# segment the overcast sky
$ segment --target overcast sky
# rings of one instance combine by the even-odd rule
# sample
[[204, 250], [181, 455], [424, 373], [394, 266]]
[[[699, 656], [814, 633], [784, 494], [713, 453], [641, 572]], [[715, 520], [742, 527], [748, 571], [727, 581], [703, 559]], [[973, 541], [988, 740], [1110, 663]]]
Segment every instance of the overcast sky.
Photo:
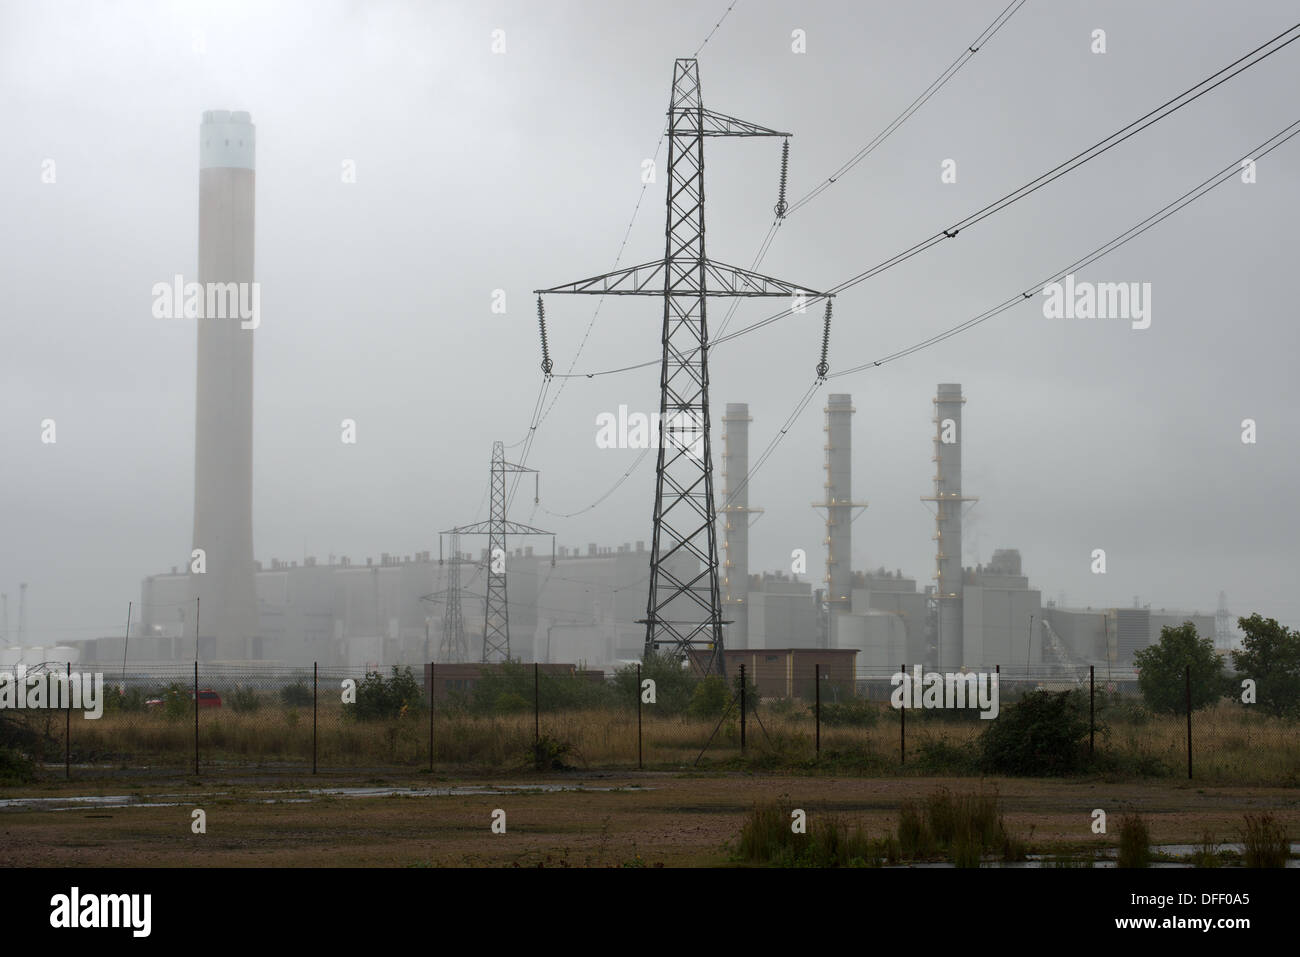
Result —
[[[0, 578], [16, 628], [18, 582], [28, 581], [29, 642], [46, 644], [119, 632], [144, 576], [186, 563], [193, 523], [195, 322], [152, 318], [151, 285], [197, 268], [198, 127], [203, 109], [249, 110], [257, 129], [257, 270], [263, 315], [255, 340], [255, 545], [259, 560], [437, 551], [437, 530], [483, 518], [492, 441], [521, 442], [542, 380], [532, 290], [610, 271], [639, 201], [622, 265], [663, 256], [664, 174], [642, 194], [641, 169], [661, 138], [675, 57], [694, 55], [728, 3], [81, 3], [0, 1], [0, 281], [5, 301], [0, 352]], [[940, 381], [962, 383], [965, 409], [966, 565], [1015, 546], [1033, 586], [1079, 606], [1142, 603], [1211, 613], [1222, 588], [1235, 615], [1257, 611], [1297, 626], [1296, 230], [1300, 136], [1258, 164], [1256, 184], [1230, 182], [1082, 273], [1080, 280], [1152, 283], [1150, 329], [1121, 320], [1045, 319], [1041, 296], [940, 345], [826, 386], [752, 481], [751, 570], [788, 568], [792, 549], [807, 549], [812, 579], [823, 575], [823, 408], [830, 391], [854, 396], [854, 497], [871, 502], [854, 526], [854, 568], [889, 566], [929, 583], [934, 570], [931, 400]], [[1297, 19], [1293, 2], [1028, 2], [940, 93], [864, 161], [785, 222], [759, 271], [818, 289], [840, 282], [1000, 197], [1285, 30]], [[1299, 42], [1028, 199], [836, 299], [831, 370], [873, 360], [974, 316], [1079, 258], [1298, 119]], [[828, 177], [932, 82], [1000, 12], [1006, 0], [801, 3], [739, 0], [698, 54], [705, 107], [793, 133], [788, 193], [795, 199]], [[650, 540], [654, 456], [597, 507], [566, 519], [608, 491], [638, 454], [595, 446], [598, 413], [658, 410], [658, 367], [561, 383], [526, 463], [541, 470], [541, 508], [522, 493], [511, 518], [558, 531], [560, 545]], [[820, 306], [719, 347], [711, 358], [712, 408], [748, 401], [757, 456], [813, 379], [821, 338]], [[713, 139], [706, 144], [707, 246], [712, 259], [748, 266], [771, 222], [778, 184], [779, 139]], [[657, 358], [662, 306], [657, 298], [607, 298], [581, 346], [599, 299], [550, 296], [546, 308], [555, 370], [597, 371]], [[745, 301], [730, 329], [772, 314], [772, 302]], [[358, 444], [340, 442], [341, 419], [357, 420]], [[1107, 574], [1090, 572], [1094, 548], [1106, 549]], [[57, 421], [57, 443], [40, 442], [44, 418]], [[1257, 420], [1258, 442], [1242, 444], [1244, 418]], [[941, 183], [941, 162], [956, 160], [957, 183]], [[1091, 53], [1093, 30], [1106, 30], [1106, 53]], [[491, 312], [494, 289], [506, 290], [506, 314]], [[806, 53], [791, 52], [793, 30], [806, 32]], [[727, 309], [711, 300], [715, 330]]]

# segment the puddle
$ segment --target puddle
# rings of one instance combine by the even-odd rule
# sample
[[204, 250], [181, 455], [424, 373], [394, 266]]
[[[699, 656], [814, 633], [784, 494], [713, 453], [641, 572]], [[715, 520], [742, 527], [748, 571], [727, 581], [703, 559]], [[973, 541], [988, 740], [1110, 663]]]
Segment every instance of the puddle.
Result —
[[[467, 786], [436, 788], [367, 787], [344, 787], [309, 789], [259, 790], [249, 792], [249, 802], [266, 804], [285, 803], [299, 804], [310, 803], [321, 797], [341, 797], [346, 798], [479, 796], [530, 793], [641, 791], [650, 790], [636, 785], [595, 787], [582, 785], [525, 784], [521, 785]], [[231, 791], [214, 791], [196, 795], [162, 794], [147, 798], [136, 795], [120, 795], [29, 797], [0, 800], [0, 810], [11, 809], [66, 811], [90, 808], [167, 807], [198, 806], [229, 795]], [[164, 798], [176, 799], [170, 801], [158, 800]]]
[[[1054, 855], [1030, 854], [1028, 860], [1016, 862], [982, 861], [980, 868], [1030, 869], [1043, 868], [1047, 869], [1070, 868], [1114, 869], [1118, 867], [1115, 848], [1101, 848], [1091, 860], [1077, 856], [1063, 864], [1056, 863]], [[1152, 853], [1173, 856], [1186, 856], [1201, 851], [1201, 845], [1185, 844], [1152, 845]], [[1159, 861], [1150, 863], [1150, 869], [1187, 869], [1196, 866], [1187, 861]], [[907, 865], [893, 865], [893, 868], [925, 868], [954, 869], [955, 865], [950, 862], [924, 862]], [[1285, 864], [1286, 868], [1300, 869], [1300, 843], [1291, 843], [1290, 848], [1291, 856]], [[1227, 842], [1215, 845], [1215, 851], [1232, 850], [1240, 854], [1244, 851], [1244, 844]]]

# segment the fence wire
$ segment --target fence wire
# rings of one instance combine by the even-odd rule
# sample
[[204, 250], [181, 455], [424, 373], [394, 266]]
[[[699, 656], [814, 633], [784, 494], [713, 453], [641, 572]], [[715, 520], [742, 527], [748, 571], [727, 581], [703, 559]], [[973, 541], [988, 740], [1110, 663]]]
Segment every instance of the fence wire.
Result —
[[859, 774], [1036, 774], [1104, 772], [1143, 777], [1185, 777], [1217, 783], [1294, 785], [1300, 782], [1300, 715], [1267, 711], [1248, 699], [1240, 678], [1221, 678], [1208, 693], [1192, 674], [1144, 687], [1135, 673], [1014, 669], [944, 675], [913, 666], [870, 670], [847, 668], [835, 661], [795, 667], [787, 656], [757, 652], [732, 665], [728, 677], [705, 677], [671, 663], [653, 660], [608, 675], [563, 665], [413, 665], [378, 670], [332, 667], [248, 669], [193, 664], [106, 674], [98, 704], [50, 695], [35, 707], [0, 697], [0, 746], [18, 752], [51, 773], [205, 774], [241, 769], [295, 773], [378, 769], [491, 771], [721, 767], [780, 770], [817, 766]]

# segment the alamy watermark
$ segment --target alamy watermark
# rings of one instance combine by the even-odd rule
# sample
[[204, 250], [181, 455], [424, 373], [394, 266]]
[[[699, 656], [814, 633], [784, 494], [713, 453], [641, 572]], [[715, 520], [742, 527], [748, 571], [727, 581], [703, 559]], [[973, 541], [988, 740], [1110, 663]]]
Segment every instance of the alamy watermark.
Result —
[[104, 675], [99, 673], [44, 671], [29, 673], [25, 665], [19, 664], [14, 672], [0, 671], [0, 709], [62, 709], [82, 710], [85, 718], [94, 720], [102, 717], [104, 702]]
[[1089, 281], [1076, 282], [1073, 274], [1068, 274], [1063, 282], [1052, 282], [1043, 287], [1042, 294], [1046, 297], [1043, 306], [1044, 318], [1087, 319], [1094, 318], [1131, 320], [1132, 329], [1147, 329], [1151, 323], [1151, 282], [1094, 283]]
[[664, 437], [664, 447], [682, 449], [694, 458], [702, 459], [704, 454], [704, 429], [702, 413], [684, 410], [667, 413], [629, 413], [627, 405], [620, 405], [617, 414], [607, 412], [599, 413], [596, 418], [597, 430], [595, 440], [598, 448], [642, 449], [659, 447], [661, 432]]
[[79, 887], [73, 886], [68, 894], [56, 894], [50, 899], [51, 912], [49, 920], [51, 927], [58, 929], [99, 928], [129, 928], [135, 938], [150, 937], [152, 895], [147, 893], [115, 894], [82, 893]]
[[160, 282], [153, 284], [151, 291], [153, 298], [152, 313], [155, 318], [194, 318], [241, 319], [240, 326], [244, 330], [256, 329], [260, 324], [260, 284], [256, 282], [185, 282], [182, 275], [176, 273], [171, 284]]
[[896, 672], [891, 679], [894, 690], [891, 695], [891, 703], [894, 708], [934, 709], [977, 708], [981, 710], [980, 719], [995, 719], [999, 712], [999, 677], [997, 673], [971, 672], [948, 673], [926, 672], [923, 676], [921, 665], [916, 665], [911, 675], [903, 671]]

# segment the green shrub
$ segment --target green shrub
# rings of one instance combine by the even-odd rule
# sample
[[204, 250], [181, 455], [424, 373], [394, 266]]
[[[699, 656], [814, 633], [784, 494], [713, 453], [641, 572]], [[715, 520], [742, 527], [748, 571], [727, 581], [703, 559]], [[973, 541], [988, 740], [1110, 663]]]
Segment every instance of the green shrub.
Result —
[[34, 761], [25, 754], [14, 748], [6, 746], [0, 746], [0, 784], [9, 785], [30, 783], [36, 779], [36, 766]]
[[923, 739], [917, 747], [915, 757], [909, 757], [908, 766], [928, 773], [945, 774], [959, 774], [976, 773], [979, 769], [978, 755], [967, 746], [954, 744], [945, 738], [935, 738]]
[[[648, 679], [655, 681], [655, 702], [653, 707], [656, 714], [677, 715], [686, 711], [690, 705], [699, 677], [676, 656], [652, 652], [644, 656], [640, 668], [641, 681]], [[616, 700], [623, 705], [635, 707], [641, 689], [637, 685], [637, 667], [632, 665], [616, 670], [614, 682], [614, 692]]]
[[498, 694], [492, 705], [493, 712], [497, 714], [513, 714], [522, 713], [533, 710], [533, 702], [514, 692], [503, 692]]
[[282, 687], [280, 691], [280, 700], [285, 707], [303, 707], [313, 704], [313, 690], [312, 685], [301, 679], [293, 683]]
[[812, 715], [814, 709], [810, 706], [806, 706], [796, 698], [781, 697], [768, 700], [766, 705], [767, 711], [774, 716], [785, 719], [790, 719]]
[[561, 741], [544, 733], [533, 745], [534, 765], [537, 771], [566, 770], [568, 766], [564, 763], [563, 758], [574, 750], [571, 744], [565, 741]]
[[192, 689], [181, 682], [172, 682], [159, 695], [163, 702], [162, 707], [163, 712], [168, 718], [177, 719], [192, 715], [195, 707]]
[[823, 701], [821, 705], [821, 723], [830, 727], [847, 727], [866, 728], [873, 727], [879, 722], [880, 706], [865, 699], [851, 699], [841, 703], [828, 703]]
[[228, 691], [223, 703], [238, 713], [247, 713], [256, 712], [260, 708], [262, 703], [260, 698], [254, 689], [244, 686], [236, 686]]
[[125, 689], [120, 685], [105, 685], [103, 696], [103, 708], [105, 713], [113, 713], [117, 712], [130, 713], [143, 712], [146, 708], [145, 702], [147, 697], [142, 688]]
[[688, 711], [690, 716], [700, 719], [713, 719], [720, 718], [726, 710], [731, 698], [731, 694], [727, 683], [722, 677], [711, 675], [701, 679], [694, 688]]
[[368, 672], [361, 684], [357, 688], [357, 698], [355, 704], [343, 704], [345, 716], [359, 720], [372, 720], [398, 718], [418, 715], [424, 710], [423, 691], [408, 665], [404, 670], [393, 665], [391, 677], [385, 679], [379, 672]]
[[584, 675], [535, 673], [533, 665], [515, 661], [507, 661], [485, 671], [476, 683], [470, 708], [476, 714], [489, 714], [497, 711], [497, 702], [505, 695], [514, 696], [507, 699], [512, 702], [517, 698], [526, 701], [529, 709], [533, 707], [535, 697], [541, 711], [550, 713], [562, 710], [577, 710], [610, 707], [615, 704], [615, 690], [603, 681], [593, 681]]
[[991, 722], [979, 739], [980, 765], [986, 772], [1024, 776], [1065, 775], [1083, 770], [1088, 765], [1087, 740], [1089, 732], [1086, 696], [1077, 691], [1054, 692], [1037, 691], [1027, 695], [1014, 705], [1003, 709], [999, 717]]

